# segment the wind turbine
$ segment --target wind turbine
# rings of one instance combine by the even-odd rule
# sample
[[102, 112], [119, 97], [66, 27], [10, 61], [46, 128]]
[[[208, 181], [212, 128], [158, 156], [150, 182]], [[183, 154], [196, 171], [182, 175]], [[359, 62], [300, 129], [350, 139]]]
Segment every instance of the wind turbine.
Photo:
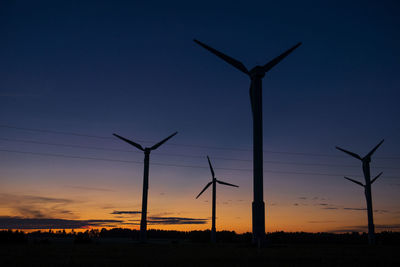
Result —
[[342, 151], [347, 154], [362, 161], [362, 166], [365, 180], [365, 184], [355, 180], [348, 177], [344, 177], [344, 178], [361, 186], [365, 188], [364, 189], [366, 199], [368, 219], [368, 238], [369, 244], [375, 244], [375, 236], [374, 231], [373, 214], [372, 199], [371, 186], [382, 174], [383, 172], [379, 173], [371, 182], [370, 175], [370, 168], [371, 156], [384, 141], [384, 138], [380, 143], [375, 146], [364, 158], [355, 153], [346, 150], [336, 146], [337, 149]]
[[245, 67], [243, 63], [195, 39], [193, 40], [195, 42], [242, 72], [248, 75], [251, 81], [250, 86], [250, 97], [253, 120], [253, 195], [252, 212], [253, 234], [253, 242], [258, 244], [259, 247], [265, 240], [265, 205], [263, 199], [263, 133], [262, 110], [262, 79], [266, 73], [298, 47], [302, 44], [300, 42], [263, 66], [256, 66], [250, 70]]
[[212, 221], [211, 236], [211, 240], [214, 244], [216, 241], [216, 229], [215, 225], [216, 219], [216, 183], [223, 184], [221, 185], [226, 185], [235, 187], [239, 187], [239, 186], [231, 184], [218, 180], [215, 176], [215, 174], [209, 158], [207, 155], [207, 157], [210, 169], [212, 175], [212, 179], [197, 196], [196, 199], [212, 184], [213, 185], [212, 190]]
[[163, 144], [178, 133], [176, 132], [161, 141], [150, 147], [143, 148], [141, 145], [114, 133], [113, 135], [122, 140], [134, 146], [140, 150], [144, 152], [145, 157], [144, 158], [144, 166], [143, 183], [142, 206], [141, 216], [140, 231], [140, 242], [146, 242], [147, 236], [146, 238], [147, 224], [147, 210], [148, 188], [149, 165], [150, 152], [156, 149]]

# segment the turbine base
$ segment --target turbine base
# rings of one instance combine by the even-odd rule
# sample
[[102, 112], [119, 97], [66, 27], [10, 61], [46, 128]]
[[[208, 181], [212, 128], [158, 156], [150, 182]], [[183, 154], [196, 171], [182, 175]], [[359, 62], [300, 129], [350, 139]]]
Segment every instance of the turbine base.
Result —
[[266, 236], [265, 233], [265, 205], [263, 201], [259, 201], [261, 202], [253, 202], [252, 205], [253, 235], [253, 241], [252, 239], [253, 244], [257, 244], [259, 247], [264, 245]]

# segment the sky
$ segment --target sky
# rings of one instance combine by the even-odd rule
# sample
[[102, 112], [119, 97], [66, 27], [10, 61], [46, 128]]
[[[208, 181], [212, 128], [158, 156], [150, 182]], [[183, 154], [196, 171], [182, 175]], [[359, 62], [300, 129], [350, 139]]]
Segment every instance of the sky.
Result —
[[373, 156], [371, 166], [372, 176], [385, 172], [372, 186], [374, 217], [377, 231], [400, 230], [400, 128], [399, 123], [400, 71], [400, 4], [396, 1], [181, 1], [9, 1], [0, 3], [0, 172], [0, 228], [26, 229], [120, 227], [139, 229], [143, 172], [143, 153], [111, 135], [116, 133], [148, 147], [178, 130], [177, 135], [151, 154], [148, 207], [149, 229], [202, 230], [211, 228], [211, 190], [207, 190], [198, 200], [194, 198], [211, 179], [206, 156], [210, 156], [217, 178], [240, 187], [217, 186], [217, 230], [228, 230], [240, 233], [251, 231], [252, 174], [252, 122], [248, 88], [248, 77], [193, 42], [195, 38], [239, 60], [249, 68], [264, 64], [298, 42], [303, 44], [269, 72], [263, 79], [264, 197], [266, 208], [266, 231], [298, 231], [317, 232], [366, 231], [367, 219], [363, 188], [344, 179], [346, 175], [363, 182], [361, 162], [335, 149], [337, 145], [364, 156], [381, 140], [386, 140]]

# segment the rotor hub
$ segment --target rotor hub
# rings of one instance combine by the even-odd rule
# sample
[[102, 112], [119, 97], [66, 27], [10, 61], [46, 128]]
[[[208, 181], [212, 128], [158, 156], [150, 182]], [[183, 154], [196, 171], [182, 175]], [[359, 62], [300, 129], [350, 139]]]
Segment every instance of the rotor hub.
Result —
[[251, 78], [263, 78], [265, 75], [265, 71], [263, 67], [261, 66], [256, 66], [250, 70], [250, 74]]

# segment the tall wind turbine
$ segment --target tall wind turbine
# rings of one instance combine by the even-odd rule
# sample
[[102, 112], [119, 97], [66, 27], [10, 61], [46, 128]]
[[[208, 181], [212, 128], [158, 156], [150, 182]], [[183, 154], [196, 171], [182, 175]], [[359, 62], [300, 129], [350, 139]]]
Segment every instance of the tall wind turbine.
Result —
[[142, 205], [141, 217], [140, 230], [140, 242], [146, 242], [147, 236], [146, 238], [147, 224], [147, 210], [148, 188], [149, 166], [150, 152], [156, 149], [163, 144], [168, 140], [177, 134], [177, 132], [174, 133], [151, 147], [147, 147], [143, 148], [141, 145], [114, 133], [113, 135], [122, 140], [134, 146], [140, 150], [144, 152], [145, 157], [144, 158], [144, 167], [143, 182]]
[[361, 157], [357, 154], [346, 150], [336, 146], [337, 149], [349, 154], [349, 155], [362, 161], [362, 166], [365, 180], [365, 184], [355, 180], [348, 177], [344, 177], [344, 178], [361, 186], [365, 188], [364, 189], [366, 199], [368, 219], [368, 238], [369, 244], [375, 244], [375, 236], [374, 231], [373, 214], [372, 199], [371, 186], [382, 174], [383, 172], [379, 173], [371, 182], [370, 175], [370, 168], [371, 156], [384, 141], [383, 140], [373, 148], [365, 157]]
[[259, 246], [264, 242], [265, 236], [265, 205], [263, 199], [263, 134], [262, 111], [262, 79], [266, 73], [292, 52], [294, 50], [302, 44], [300, 42], [263, 66], [256, 66], [250, 70], [245, 67], [243, 63], [231, 57], [226, 55], [207, 45], [195, 39], [194, 42], [195, 42], [242, 72], [248, 75], [251, 81], [250, 86], [250, 97], [253, 120], [253, 195], [252, 212], [253, 234], [253, 242], [258, 244]]
[[215, 225], [216, 219], [216, 183], [223, 184], [221, 185], [226, 185], [235, 187], [239, 187], [239, 186], [231, 184], [218, 180], [215, 176], [215, 174], [209, 158], [207, 155], [207, 157], [210, 169], [212, 175], [212, 179], [197, 196], [196, 199], [212, 184], [213, 185], [212, 190], [212, 221], [211, 236], [211, 240], [214, 244], [216, 241], [216, 229]]

